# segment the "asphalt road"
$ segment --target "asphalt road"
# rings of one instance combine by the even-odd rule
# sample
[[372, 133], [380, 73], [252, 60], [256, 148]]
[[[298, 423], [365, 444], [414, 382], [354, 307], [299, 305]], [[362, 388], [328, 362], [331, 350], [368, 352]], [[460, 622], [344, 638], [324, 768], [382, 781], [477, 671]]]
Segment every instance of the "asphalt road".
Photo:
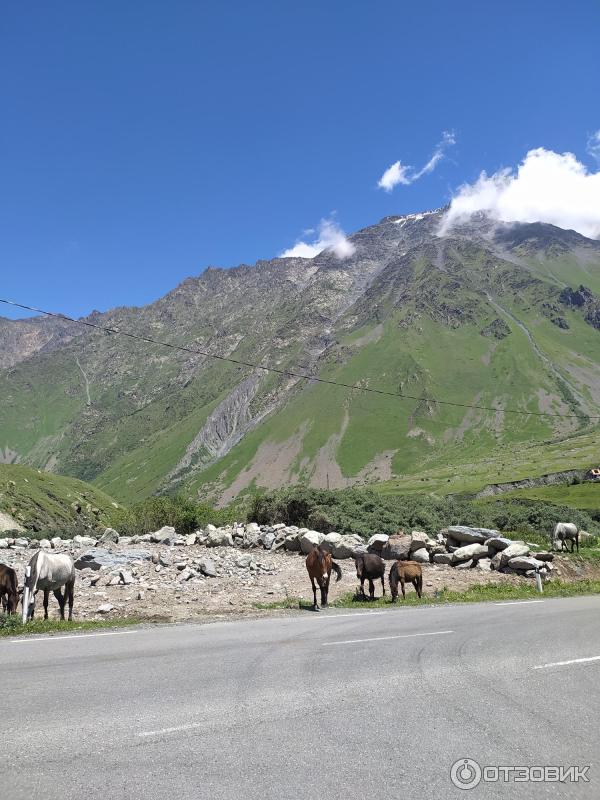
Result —
[[[600, 798], [600, 598], [588, 597], [536, 602], [405, 608], [384, 611], [303, 613], [298, 616], [201, 625], [160, 626], [64, 637], [0, 640], [2, 739], [0, 758], [0, 793], [11, 800], [42, 798], [145, 798], [278, 800], [408, 797], [412, 798]], [[588, 783], [482, 782], [470, 792], [456, 788], [449, 777], [453, 762], [469, 757], [483, 766], [591, 765]]]

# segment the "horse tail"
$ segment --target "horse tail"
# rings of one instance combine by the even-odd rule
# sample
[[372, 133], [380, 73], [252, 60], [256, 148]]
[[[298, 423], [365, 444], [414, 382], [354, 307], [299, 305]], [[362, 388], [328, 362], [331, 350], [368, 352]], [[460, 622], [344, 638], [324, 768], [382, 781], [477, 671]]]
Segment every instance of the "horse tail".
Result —
[[340, 567], [336, 562], [332, 561], [331, 566], [332, 570], [336, 573], [336, 582], [340, 581], [342, 577], [342, 571]]
[[394, 561], [389, 572], [388, 580], [391, 589], [393, 588], [397, 588], [398, 582], [398, 576], [397, 563], [398, 562]]

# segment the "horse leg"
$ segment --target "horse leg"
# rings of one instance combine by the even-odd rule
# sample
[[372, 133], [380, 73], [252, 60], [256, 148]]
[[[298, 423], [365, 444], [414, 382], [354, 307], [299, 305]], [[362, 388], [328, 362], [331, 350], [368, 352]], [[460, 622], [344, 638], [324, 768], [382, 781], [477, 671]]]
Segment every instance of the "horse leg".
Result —
[[404, 578], [401, 578], [400, 581], [401, 589], [403, 598], [404, 600], [406, 596], [405, 593], [405, 582]]
[[314, 602], [313, 605], [314, 610], [319, 610], [319, 607], [317, 602], [317, 598], [315, 581], [313, 577], [311, 577], [311, 581], [313, 593]]
[[321, 603], [323, 607], [328, 607], [328, 599], [329, 577], [324, 580], [323, 584], [321, 587]]
[[49, 590], [45, 589], [44, 592], [43, 606], [44, 608], [44, 619], [47, 620], [48, 618], [48, 610], [49, 594]]
[[375, 589], [373, 580], [369, 577], [369, 590], [370, 600], [374, 601], [375, 597]]
[[66, 586], [65, 589], [64, 596], [59, 589], [53, 591], [54, 595], [58, 602], [60, 610], [60, 617], [64, 622], [64, 609], [66, 601], [67, 591], [66, 593]]
[[65, 585], [65, 598], [68, 594], [68, 601], [69, 607], [68, 620], [72, 621], [73, 606], [74, 600], [74, 580]]
[[384, 578], [383, 574], [381, 578], [382, 588], [382, 593], [384, 597], [386, 594]]
[[365, 577], [361, 575], [360, 582], [360, 593], [362, 598], [365, 599], [366, 597], [364, 589], [364, 583]]

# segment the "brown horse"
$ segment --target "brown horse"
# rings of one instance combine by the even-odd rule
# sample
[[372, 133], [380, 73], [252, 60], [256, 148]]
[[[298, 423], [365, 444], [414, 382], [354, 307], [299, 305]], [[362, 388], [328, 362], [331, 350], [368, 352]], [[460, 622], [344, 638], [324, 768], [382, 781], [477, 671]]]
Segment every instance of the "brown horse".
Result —
[[4, 564], [0, 564], [0, 598], [2, 605], [2, 609], [5, 613], [10, 614], [16, 613], [19, 600], [17, 574], [13, 568]]
[[421, 565], [418, 562], [398, 560], [392, 566], [389, 573], [389, 580], [392, 602], [396, 601], [398, 594], [398, 582], [400, 582], [403, 599], [405, 599], [405, 583], [412, 583], [419, 598], [422, 598], [422, 591], [423, 581]]
[[364, 553], [355, 556], [355, 564], [358, 577], [360, 581], [360, 591], [363, 598], [365, 598], [364, 583], [365, 579], [369, 581], [369, 592], [371, 601], [375, 599], [375, 591], [374, 580], [381, 579], [383, 594], [385, 597], [385, 562], [379, 555]]
[[321, 606], [326, 607], [328, 603], [328, 595], [329, 585], [332, 569], [336, 574], [336, 583], [340, 580], [342, 576], [341, 568], [333, 561], [331, 553], [320, 546], [315, 546], [306, 559], [306, 566], [312, 585], [314, 601], [314, 611], [320, 610], [317, 601], [317, 597], [315, 580], [319, 587], [321, 594]]

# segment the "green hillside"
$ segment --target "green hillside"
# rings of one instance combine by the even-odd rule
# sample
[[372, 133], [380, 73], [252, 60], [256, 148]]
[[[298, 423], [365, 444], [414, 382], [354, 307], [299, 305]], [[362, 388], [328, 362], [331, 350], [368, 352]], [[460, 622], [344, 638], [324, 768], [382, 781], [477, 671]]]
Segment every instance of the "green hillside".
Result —
[[19, 465], [0, 465], [0, 511], [16, 520], [23, 528], [36, 531], [50, 529], [57, 531], [64, 529], [105, 527], [109, 522], [110, 516], [118, 506], [114, 500], [102, 491], [78, 479], [68, 478]]
[[140, 309], [123, 308], [92, 316], [96, 323], [237, 360], [408, 397], [392, 397], [290, 377], [89, 329], [48, 349], [18, 349], [24, 321], [6, 342], [8, 367], [0, 372], [5, 392], [0, 412], [0, 458], [83, 478], [126, 504], [155, 493], [182, 493], [223, 504], [257, 490], [298, 483], [333, 488], [374, 483], [380, 491], [474, 492], [488, 484], [597, 464], [600, 408], [600, 244], [571, 232], [540, 224], [493, 228], [481, 219], [438, 238], [440, 211], [422, 215], [388, 218], [351, 236], [357, 253], [342, 261], [327, 251], [312, 259], [277, 259], [228, 270], [211, 269], [185, 282], [160, 301]]

